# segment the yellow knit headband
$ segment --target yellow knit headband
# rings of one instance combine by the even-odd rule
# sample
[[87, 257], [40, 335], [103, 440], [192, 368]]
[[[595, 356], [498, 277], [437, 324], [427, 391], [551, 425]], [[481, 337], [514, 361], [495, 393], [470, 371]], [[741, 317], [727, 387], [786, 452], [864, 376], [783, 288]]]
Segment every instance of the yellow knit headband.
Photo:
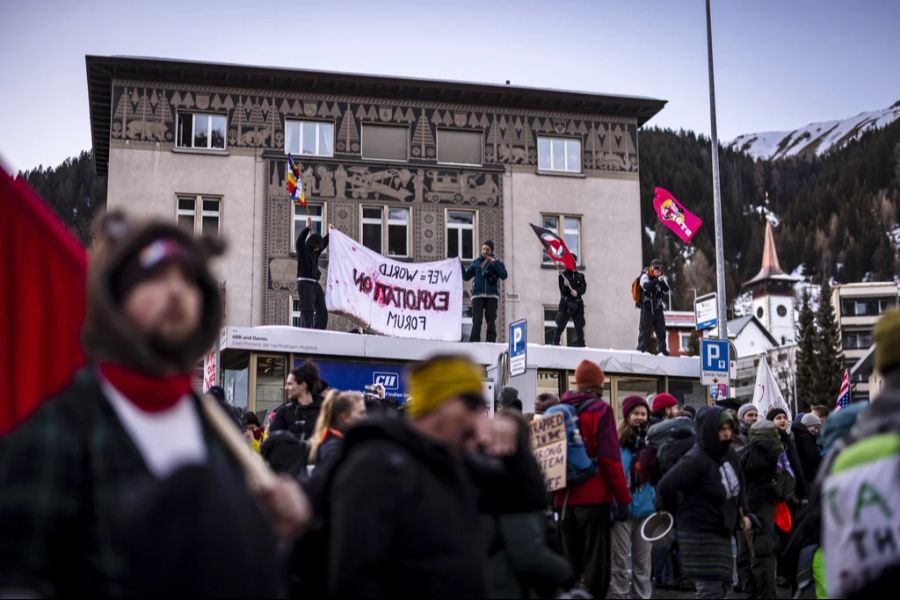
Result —
[[411, 397], [407, 407], [407, 414], [412, 417], [420, 416], [432, 411], [454, 397], [466, 394], [482, 395], [482, 374], [480, 368], [466, 357], [453, 355], [433, 358], [414, 368], [406, 377]]

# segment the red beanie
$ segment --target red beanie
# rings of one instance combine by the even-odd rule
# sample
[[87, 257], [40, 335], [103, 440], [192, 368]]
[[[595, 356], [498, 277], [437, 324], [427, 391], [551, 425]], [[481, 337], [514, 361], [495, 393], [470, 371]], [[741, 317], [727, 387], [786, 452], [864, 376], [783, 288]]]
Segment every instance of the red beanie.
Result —
[[654, 398], [652, 405], [652, 411], [655, 412], [664, 410], [667, 408], [677, 406], [678, 402], [676, 398], [668, 393], [664, 392], [656, 395]]
[[575, 371], [575, 381], [578, 388], [593, 386], [601, 387], [605, 380], [605, 375], [601, 367], [597, 364], [587, 360], [583, 360], [578, 366]]

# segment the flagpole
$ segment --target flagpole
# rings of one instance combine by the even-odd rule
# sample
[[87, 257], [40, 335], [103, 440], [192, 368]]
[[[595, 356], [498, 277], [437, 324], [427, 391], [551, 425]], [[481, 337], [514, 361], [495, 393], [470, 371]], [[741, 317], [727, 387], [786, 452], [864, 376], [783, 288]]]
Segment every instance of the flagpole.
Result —
[[716, 262], [718, 338], [728, 340], [725, 288], [724, 263], [724, 247], [722, 217], [716, 118], [713, 55], [711, 25], [710, 0], [706, 0], [706, 10], [708, 54], [711, 131], [711, 148], [714, 203], [714, 217]]

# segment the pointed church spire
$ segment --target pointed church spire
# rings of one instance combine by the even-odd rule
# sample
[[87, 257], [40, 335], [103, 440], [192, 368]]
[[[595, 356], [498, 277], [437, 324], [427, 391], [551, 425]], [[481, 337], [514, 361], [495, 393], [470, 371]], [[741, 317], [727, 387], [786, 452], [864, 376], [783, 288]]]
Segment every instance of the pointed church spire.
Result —
[[795, 279], [785, 274], [780, 265], [774, 240], [774, 236], [771, 222], [767, 219], [766, 223], [765, 236], [761, 268], [757, 275], [750, 280], [744, 283], [744, 287], [750, 286], [773, 278], [777, 276], [781, 279], [791, 280]]

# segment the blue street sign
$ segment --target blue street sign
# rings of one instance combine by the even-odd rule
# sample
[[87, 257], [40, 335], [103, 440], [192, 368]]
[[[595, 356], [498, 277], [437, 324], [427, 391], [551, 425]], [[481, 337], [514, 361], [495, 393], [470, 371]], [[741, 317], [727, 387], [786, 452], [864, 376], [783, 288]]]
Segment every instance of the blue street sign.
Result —
[[527, 324], [525, 319], [510, 324], [508, 340], [509, 346], [509, 376], [515, 376], [520, 375], [525, 373], [527, 369]]
[[704, 385], [710, 385], [728, 381], [729, 374], [730, 346], [728, 340], [706, 339], [701, 339], [701, 380]]

